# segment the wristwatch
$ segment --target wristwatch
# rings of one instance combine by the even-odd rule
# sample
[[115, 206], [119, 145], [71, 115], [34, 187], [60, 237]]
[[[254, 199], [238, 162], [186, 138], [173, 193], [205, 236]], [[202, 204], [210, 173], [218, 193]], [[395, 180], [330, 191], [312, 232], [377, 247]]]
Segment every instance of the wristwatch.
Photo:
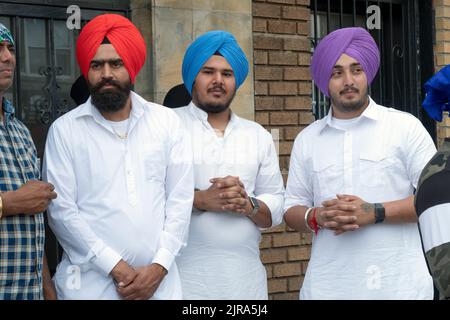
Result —
[[374, 203], [375, 215], [375, 224], [382, 223], [385, 219], [385, 209], [382, 203]]
[[251, 205], [253, 209], [251, 213], [247, 215], [247, 217], [252, 218], [256, 215], [260, 207], [259, 203], [257, 199], [253, 197], [249, 197], [249, 200]]

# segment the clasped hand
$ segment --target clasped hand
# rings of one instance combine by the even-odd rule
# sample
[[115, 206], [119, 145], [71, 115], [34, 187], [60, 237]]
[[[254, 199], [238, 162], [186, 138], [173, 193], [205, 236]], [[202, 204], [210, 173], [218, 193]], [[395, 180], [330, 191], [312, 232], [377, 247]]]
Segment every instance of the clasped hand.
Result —
[[316, 219], [319, 226], [327, 229], [334, 230], [336, 235], [339, 235], [348, 231], [353, 231], [358, 229], [362, 226], [368, 224], [373, 223], [374, 218], [373, 214], [374, 210], [373, 204], [368, 203], [356, 196], [350, 195], [337, 195], [336, 199], [327, 200], [322, 203], [323, 207], [317, 208]]
[[210, 179], [211, 185], [208, 189], [196, 192], [194, 204], [196, 203], [198, 209], [209, 211], [218, 212], [232, 211], [246, 215], [251, 212], [252, 208], [243, 184], [237, 176], [227, 176], [222, 178], [214, 178]]

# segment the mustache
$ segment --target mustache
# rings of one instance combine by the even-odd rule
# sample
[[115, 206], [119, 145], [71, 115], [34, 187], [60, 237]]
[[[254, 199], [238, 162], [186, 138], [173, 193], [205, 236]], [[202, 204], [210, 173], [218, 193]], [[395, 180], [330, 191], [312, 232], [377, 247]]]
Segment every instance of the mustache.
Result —
[[14, 71], [14, 67], [12, 65], [6, 64], [4, 66], [0, 68], [0, 72], [5, 71]]
[[344, 89], [345, 90], [340, 91], [340, 95], [342, 95], [350, 92], [359, 93], [359, 90], [357, 88], [353, 87], [348, 87]]
[[214, 91], [219, 90], [223, 93], [225, 93], [225, 91], [223, 87], [219, 85], [218, 87], [217, 85], [213, 87], [209, 89], [208, 88], [208, 92], [210, 92]]
[[93, 90], [96, 91], [103, 87], [103, 86], [107, 85], [111, 85], [116, 87], [120, 89], [122, 88], [122, 87], [118, 81], [111, 79], [105, 79], [101, 81], [94, 86], [93, 85]]

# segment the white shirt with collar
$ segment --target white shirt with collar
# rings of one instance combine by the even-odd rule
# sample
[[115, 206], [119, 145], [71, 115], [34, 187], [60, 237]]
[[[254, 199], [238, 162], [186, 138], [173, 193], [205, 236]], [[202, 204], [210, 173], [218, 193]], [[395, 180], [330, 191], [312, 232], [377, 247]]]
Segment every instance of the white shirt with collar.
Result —
[[[292, 151], [285, 200], [285, 211], [296, 205], [320, 207], [324, 200], [336, 198], [336, 194], [346, 194], [355, 195], [370, 203], [379, 203], [403, 199], [413, 194], [418, 182], [421, 171], [436, 151], [433, 141], [419, 120], [410, 114], [378, 105], [371, 98], [369, 105], [358, 119], [345, 121], [332, 118], [331, 110], [326, 117], [311, 124], [297, 136]], [[432, 281], [427, 269], [422, 250], [417, 223], [391, 224], [382, 223], [374, 225], [365, 226], [358, 230], [337, 236], [331, 230], [320, 230], [317, 236], [313, 236], [311, 257], [300, 294], [300, 299], [431, 299], [433, 295]]]
[[[200, 212], [194, 208], [191, 222], [187, 246], [181, 252], [177, 260], [180, 270], [184, 299], [268, 299], [266, 271], [260, 260], [259, 246], [261, 231], [250, 219], [241, 214], [230, 212]], [[273, 227], [282, 222], [284, 189], [276, 151], [271, 134], [258, 124], [239, 117], [233, 113], [222, 137], [218, 137], [207, 120], [208, 114], [196, 106], [191, 101], [189, 105], [175, 110], [187, 127], [189, 132], [194, 153], [193, 159], [194, 163], [195, 187], [203, 191], [211, 186], [210, 179], [216, 177], [224, 177], [228, 175], [238, 176], [243, 183], [247, 194], [255, 197], [264, 202], [270, 209]]]
[[48, 210], [49, 224], [65, 252], [54, 277], [58, 295], [60, 299], [119, 299], [113, 280], [109, 274], [121, 258], [134, 268], [157, 262], [169, 271], [153, 297], [155, 299], [181, 299], [181, 287], [178, 271], [174, 260], [180, 249], [184, 246], [190, 218], [193, 199], [193, 174], [191, 149], [180, 120], [172, 110], [145, 100], [135, 93], [131, 92], [132, 107], [129, 120], [127, 139], [119, 138], [109, 123], [92, 104], [90, 100], [55, 121], [49, 131], [46, 146], [43, 172], [45, 180], [53, 184], [58, 197], [51, 202]]

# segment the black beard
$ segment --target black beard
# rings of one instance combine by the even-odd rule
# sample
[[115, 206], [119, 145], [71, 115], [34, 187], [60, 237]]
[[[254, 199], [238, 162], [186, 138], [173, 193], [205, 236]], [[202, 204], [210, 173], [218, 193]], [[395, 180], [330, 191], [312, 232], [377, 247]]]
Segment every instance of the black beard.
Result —
[[[131, 88], [131, 82], [129, 81], [122, 86], [118, 81], [105, 79], [93, 86], [87, 81], [88, 88], [91, 95], [91, 102], [99, 111], [109, 113], [113, 113], [118, 111], [124, 108], [130, 94]], [[100, 89], [107, 84], [112, 85], [116, 88], [114, 89], [108, 89], [100, 93]]]

